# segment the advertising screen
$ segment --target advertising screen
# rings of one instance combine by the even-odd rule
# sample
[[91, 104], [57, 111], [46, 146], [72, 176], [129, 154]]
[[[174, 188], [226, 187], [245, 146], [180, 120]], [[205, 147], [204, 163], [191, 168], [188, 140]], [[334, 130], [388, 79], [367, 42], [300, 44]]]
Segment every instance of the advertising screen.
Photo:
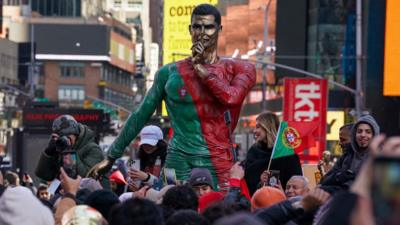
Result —
[[400, 0], [387, 0], [386, 7], [386, 22], [385, 35], [384, 70], [384, 84], [383, 91], [385, 96], [400, 96], [400, 77], [399, 73], [400, 69], [400, 13]]

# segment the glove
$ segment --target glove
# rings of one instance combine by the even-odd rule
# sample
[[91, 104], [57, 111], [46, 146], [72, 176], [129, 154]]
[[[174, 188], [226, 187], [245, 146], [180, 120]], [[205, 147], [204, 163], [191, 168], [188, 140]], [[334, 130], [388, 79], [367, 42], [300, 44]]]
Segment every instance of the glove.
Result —
[[94, 166], [90, 169], [90, 170], [87, 175], [87, 177], [91, 177], [95, 179], [99, 179], [101, 175], [103, 175], [109, 171], [112, 167], [115, 161], [116, 160], [109, 157], [108, 157]]
[[347, 171], [342, 171], [337, 173], [336, 175], [336, 179], [339, 183], [343, 184], [350, 180], [354, 180], [355, 179], [355, 175], [353, 171], [349, 170], [345, 170]]
[[55, 156], [56, 154], [56, 141], [57, 139], [53, 137], [52, 136], [48, 144], [48, 145], [44, 151], [46, 155], [51, 156]]

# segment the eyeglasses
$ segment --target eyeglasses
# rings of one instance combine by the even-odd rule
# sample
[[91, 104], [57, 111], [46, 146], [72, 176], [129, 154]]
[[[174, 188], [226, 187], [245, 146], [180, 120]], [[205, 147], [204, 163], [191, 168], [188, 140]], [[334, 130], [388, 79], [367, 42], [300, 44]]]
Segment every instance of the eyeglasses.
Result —
[[202, 30], [202, 29], [206, 30], [210, 30], [219, 28], [220, 27], [216, 24], [207, 24], [203, 25], [199, 24], [191, 24], [193, 25], [189, 25], [189, 29], [196, 30]]

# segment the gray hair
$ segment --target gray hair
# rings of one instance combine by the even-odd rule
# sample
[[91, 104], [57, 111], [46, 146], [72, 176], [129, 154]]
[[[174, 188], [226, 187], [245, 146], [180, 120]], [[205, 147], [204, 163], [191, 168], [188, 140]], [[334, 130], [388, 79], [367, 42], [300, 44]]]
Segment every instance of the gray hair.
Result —
[[307, 177], [298, 175], [296, 175], [292, 176], [289, 180], [295, 179], [299, 179], [303, 181], [304, 185], [304, 188], [309, 188], [309, 181]]

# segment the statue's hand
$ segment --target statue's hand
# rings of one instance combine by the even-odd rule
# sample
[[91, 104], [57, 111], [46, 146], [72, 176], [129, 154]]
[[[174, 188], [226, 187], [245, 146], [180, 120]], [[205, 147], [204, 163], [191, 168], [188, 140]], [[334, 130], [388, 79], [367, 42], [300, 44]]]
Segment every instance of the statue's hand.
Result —
[[192, 60], [193, 64], [203, 64], [204, 62], [204, 54], [205, 48], [203, 44], [199, 41], [193, 44], [191, 50], [192, 48]]
[[91, 177], [95, 179], [97, 179], [102, 175], [106, 173], [111, 169], [113, 165], [115, 160], [110, 158], [107, 158], [102, 161], [98, 163], [90, 169], [89, 173], [88, 171], [87, 177]]

